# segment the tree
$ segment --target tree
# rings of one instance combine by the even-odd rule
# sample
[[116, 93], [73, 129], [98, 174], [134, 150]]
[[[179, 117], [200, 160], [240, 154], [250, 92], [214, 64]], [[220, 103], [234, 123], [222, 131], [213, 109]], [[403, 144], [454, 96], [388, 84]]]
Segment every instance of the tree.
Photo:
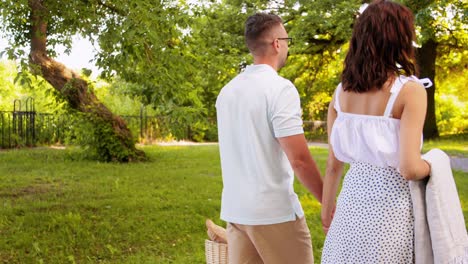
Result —
[[[107, 159], [127, 160], [140, 156], [121, 121], [99, 102], [85, 80], [54, 60], [54, 49], [57, 44], [71, 45], [71, 37], [78, 33], [100, 47], [96, 55], [96, 64], [104, 70], [102, 76], [111, 82], [122, 83], [126, 94], [153, 108], [156, 114], [169, 117], [173, 131], [180, 130], [189, 131], [189, 137], [195, 140], [216, 139], [215, 117], [215, 101], [219, 90], [251, 61], [243, 36], [244, 22], [247, 17], [257, 11], [273, 12], [282, 16], [289, 33], [294, 39], [288, 64], [280, 73], [295, 83], [301, 95], [305, 118], [323, 119], [332, 93], [338, 82], [354, 21], [362, 4], [368, 1], [320, 0], [270, 1], [266, 0], [244, 1], [217, 1], [205, 0], [187, 3], [175, 0], [171, 1], [78, 0], [74, 1], [48, 0], [24, 0], [14, 1], [0, 0], [1, 27], [6, 32], [11, 44], [7, 52], [10, 58], [31, 59], [34, 65], [33, 70], [46, 78], [69, 104], [73, 108], [85, 113], [96, 125], [96, 138], [110, 134], [105, 140], [96, 140]], [[467, 49], [466, 18], [461, 0], [406, 0], [407, 4], [415, 11], [420, 34], [421, 50], [429, 49], [418, 55], [421, 67], [421, 77], [431, 77], [439, 52]], [[427, 127], [434, 127], [435, 122], [430, 121], [434, 108], [434, 103], [429, 102]], [[425, 128], [425, 135], [428, 139], [437, 130]], [[31, 50], [28, 55], [22, 48], [31, 44]], [[22, 63], [22, 69], [28, 69], [27, 63]], [[435, 99], [429, 89], [429, 98]]]
[[[371, 1], [355, 0], [351, 1], [337, 0], [329, 0], [313, 1], [297, 0], [295, 1], [257, 1], [246, 3], [240, 1], [220, 2], [206, 7], [197, 22], [203, 21], [198, 32], [194, 31], [194, 35], [207, 42], [200, 41], [192, 46], [198, 50], [204, 45], [206, 49], [202, 48], [212, 64], [203, 64], [202, 69], [212, 69], [203, 72], [202, 78], [206, 83], [199, 83], [206, 90], [204, 102], [208, 105], [209, 112], [214, 112], [213, 104], [217, 93], [224, 83], [235, 75], [247, 64], [251, 62], [243, 43], [242, 31], [245, 18], [256, 11], [272, 11], [282, 16], [289, 33], [294, 39], [294, 43], [291, 47], [288, 65], [281, 70], [281, 74], [292, 80], [300, 92], [304, 111], [304, 118], [324, 119], [331, 95], [338, 82], [349, 39], [350, 39], [354, 21], [362, 5]], [[420, 77], [428, 77], [434, 82], [434, 86], [428, 90], [428, 108], [424, 131], [425, 139], [438, 136], [437, 124], [435, 118], [435, 68], [438, 58], [437, 51], [445, 53], [456, 50], [462, 51], [466, 49], [468, 43], [466, 5], [460, 0], [408, 0], [404, 2], [415, 12], [420, 46], [417, 53], [417, 61], [420, 67]]]
[[253, 61], [244, 42], [244, 23], [248, 16], [258, 11], [266, 10], [272, 1], [259, 0], [257, 1], [226, 1], [198, 1], [198, 4], [191, 5], [192, 17], [192, 21], [190, 24], [190, 35], [187, 42], [189, 54], [196, 54], [193, 64], [197, 70], [192, 73], [191, 78], [191, 82], [195, 89], [201, 91], [198, 95], [200, 100], [199, 106], [203, 109], [197, 117], [194, 126], [203, 137], [208, 140], [217, 140], [216, 119], [216, 113], [215, 104], [217, 96], [222, 87], [249, 64]]
[[[23, 59], [23, 72], [26, 66], [24, 54], [19, 48], [30, 44], [29, 60], [33, 72], [40, 75], [58, 91], [71, 108], [84, 113], [96, 126], [99, 140], [98, 151], [102, 159], [111, 160], [126, 161], [142, 157], [143, 153], [135, 148], [132, 136], [124, 121], [119, 117], [112, 114], [105, 105], [100, 102], [89, 88], [87, 82], [76, 73], [52, 58], [54, 52], [47, 49], [61, 42], [70, 46], [70, 36], [82, 30], [85, 32], [90, 30], [94, 23], [85, 24], [79, 21], [80, 16], [75, 11], [90, 11], [85, 3], [75, 1], [71, 3], [63, 1], [31, 0], [27, 1], [1, 1], [2, 15], [2, 20], [6, 22], [3, 28], [8, 32], [13, 44], [8, 51], [9, 58]], [[99, 11], [87, 17], [84, 21], [99, 22]]]
[[451, 50], [457, 50], [464, 51], [468, 46], [468, 18], [466, 14], [467, 6], [462, 0], [443, 0], [439, 1], [429, 0], [408, 0], [403, 3], [408, 6], [414, 13], [419, 34], [419, 42], [421, 45], [417, 51], [417, 61], [420, 71], [420, 76], [430, 78], [433, 82], [433, 86], [427, 89], [428, 97], [428, 106], [423, 133], [424, 137], [428, 139], [438, 137], [439, 133], [437, 125], [435, 106], [436, 78], [436, 63], [439, 56], [438, 51], [448, 52]]
[[[193, 49], [193, 53], [199, 54], [198, 68], [203, 69], [197, 75], [195, 83], [203, 88], [202, 99], [207, 110], [208, 118], [215, 118], [214, 102], [220, 89], [246, 66], [253, 61], [245, 45], [243, 33], [244, 29], [244, 23], [248, 16], [256, 12], [271, 12], [281, 15], [290, 34], [295, 40], [290, 50], [289, 64], [280, 72], [295, 83], [301, 94], [306, 116], [310, 115], [307, 105], [317, 105], [310, 103], [319, 91], [327, 90], [327, 96], [336, 84], [327, 83], [327, 86], [322, 85], [316, 77], [323, 69], [324, 60], [330, 61], [324, 65], [335, 66], [334, 62], [341, 46], [348, 41], [352, 29], [351, 25], [360, 3], [359, 1], [338, 1], [328, 0], [326, 1], [248, 1], [222, 1], [214, 3], [207, 1], [194, 8], [194, 21], [191, 25], [191, 41], [189, 46]], [[336, 67], [332, 71], [338, 74]], [[323, 19], [325, 15], [327, 19]], [[332, 81], [336, 82], [336, 78]]]
[[[6, 51], [10, 59], [21, 59], [23, 72], [28, 69], [27, 58], [33, 72], [42, 76], [56, 89], [71, 108], [83, 113], [94, 125], [95, 146], [101, 159], [108, 160], [128, 161], [144, 157], [144, 153], [135, 148], [133, 136], [123, 120], [110, 112], [106, 106], [97, 99], [87, 82], [76, 73], [53, 59], [55, 45], [62, 44], [70, 48], [72, 35], [79, 34], [100, 46], [96, 62], [104, 71], [103, 76], [109, 79], [116, 74], [122, 76], [126, 81], [140, 83], [143, 91], [150, 88], [155, 90], [148, 101], [159, 101], [170, 96], [171, 89], [182, 84], [177, 81], [183, 78], [184, 72], [175, 70], [174, 65], [181, 56], [178, 50], [183, 24], [183, 13], [179, 13], [179, 7], [176, 1], [155, 2], [151, 1], [118, 1], [86, 0], [72, 1], [50, 0], [21, 0], [17, 1], [3, 0], [0, 3], [2, 27], [10, 41], [10, 46]], [[27, 54], [22, 49], [29, 45], [31, 51]], [[167, 84], [173, 78], [172, 86], [164, 87], [162, 83]]]
[[[356, 1], [290, 1], [284, 8], [287, 19], [287, 23], [291, 35], [300, 39], [293, 49], [290, 65], [282, 71], [290, 78], [294, 80], [296, 85], [303, 94], [303, 98], [306, 104], [305, 113], [311, 117], [323, 118], [330, 96], [341, 70], [341, 63], [335, 63], [344, 59], [342, 50], [347, 48], [347, 43], [351, 35], [352, 25], [360, 6], [367, 1]], [[407, 0], [403, 2], [412, 9], [415, 14], [420, 46], [417, 51], [417, 62], [420, 68], [420, 76], [430, 78], [435, 85], [428, 89], [428, 107], [424, 129], [424, 137], [428, 139], [439, 136], [435, 116], [435, 101], [434, 96], [436, 87], [435, 80], [437, 60], [440, 56], [436, 52], [448, 53], [454, 51], [464, 52], [468, 45], [466, 3], [460, 0], [444, 0], [440, 1], [428, 0]], [[327, 90], [322, 87], [332, 87]]]
[[347, 1], [340, 0], [306, 1], [290, 1], [282, 10], [290, 36], [294, 37], [295, 41], [291, 48], [291, 53], [288, 64], [282, 71], [284, 75], [293, 81], [300, 92], [303, 102], [304, 118], [315, 120], [325, 120], [329, 102], [331, 101], [331, 96], [339, 80], [347, 44], [351, 36], [353, 23], [361, 4], [359, 0]]

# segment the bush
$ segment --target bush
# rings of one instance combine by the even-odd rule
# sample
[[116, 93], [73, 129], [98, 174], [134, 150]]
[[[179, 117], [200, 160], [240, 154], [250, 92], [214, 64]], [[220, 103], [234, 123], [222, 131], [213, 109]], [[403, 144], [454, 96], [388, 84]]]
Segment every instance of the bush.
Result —
[[436, 97], [437, 106], [436, 104], [436, 111], [437, 125], [441, 135], [453, 134], [466, 133], [468, 132], [468, 103], [462, 102], [459, 99], [456, 95], [441, 95], [439, 93]]

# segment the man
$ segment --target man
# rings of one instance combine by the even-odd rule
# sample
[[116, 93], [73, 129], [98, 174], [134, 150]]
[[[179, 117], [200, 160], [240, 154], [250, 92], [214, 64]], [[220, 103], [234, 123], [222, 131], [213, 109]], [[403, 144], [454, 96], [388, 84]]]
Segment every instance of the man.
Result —
[[294, 172], [302, 184], [320, 201], [322, 196], [322, 181], [318, 169], [309, 152], [303, 132], [299, 95], [293, 84], [276, 73], [285, 64], [287, 59], [289, 38], [280, 17], [270, 14], [258, 13], [248, 18], [245, 25], [245, 33], [246, 43], [254, 59], [254, 65], [249, 66], [222, 89], [216, 101], [220, 153], [224, 187], [222, 195], [221, 218], [228, 223], [227, 228], [229, 263], [265, 263], [269, 264], [282, 263], [313, 263], [313, 257], [310, 233], [305, 220], [302, 208], [293, 188]]

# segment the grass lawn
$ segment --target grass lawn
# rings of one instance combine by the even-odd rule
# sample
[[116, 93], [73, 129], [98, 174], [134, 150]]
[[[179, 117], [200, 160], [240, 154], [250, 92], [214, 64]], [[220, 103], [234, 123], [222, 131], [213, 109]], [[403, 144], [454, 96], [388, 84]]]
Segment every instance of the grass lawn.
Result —
[[[204, 221], [209, 217], [219, 224], [223, 224], [219, 219], [220, 197], [222, 183], [217, 146], [151, 147], [143, 148], [150, 158], [150, 162], [129, 164], [104, 163], [82, 160], [75, 160], [68, 150], [47, 149], [49, 148], [4, 151], [0, 151], [0, 263], [204, 263], [204, 240], [207, 236]], [[303, 205], [312, 235], [316, 262], [319, 263], [324, 238], [320, 224], [320, 207], [317, 201], [296, 183], [296, 190]], [[466, 220], [468, 216], [468, 173], [454, 172]], [[327, 154], [327, 149], [313, 148], [311, 150], [323, 173]]]
[[451, 155], [464, 157], [468, 158], [468, 134], [460, 134], [456, 135], [442, 136], [435, 140], [429, 140], [424, 142], [423, 149], [423, 153], [433, 148], [439, 148], [443, 150], [447, 153]]

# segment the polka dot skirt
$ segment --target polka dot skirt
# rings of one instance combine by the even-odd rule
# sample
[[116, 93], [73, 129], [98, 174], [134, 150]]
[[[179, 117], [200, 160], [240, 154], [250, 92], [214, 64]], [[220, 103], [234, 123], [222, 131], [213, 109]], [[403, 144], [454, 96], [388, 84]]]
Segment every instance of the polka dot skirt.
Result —
[[357, 162], [352, 164], [344, 180], [342, 189], [338, 198], [336, 212], [327, 236], [322, 254], [322, 263], [331, 263], [335, 264], [344, 263], [390, 263], [394, 264], [403, 263], [414, 263], [414, 253], [413, 246], [414, 242], [413, 225], [414, 221], [413, 216], [411, 199], [408, 182], [393, 168], [389, 167], [385, 168], [379, 167], [366, 163]]

